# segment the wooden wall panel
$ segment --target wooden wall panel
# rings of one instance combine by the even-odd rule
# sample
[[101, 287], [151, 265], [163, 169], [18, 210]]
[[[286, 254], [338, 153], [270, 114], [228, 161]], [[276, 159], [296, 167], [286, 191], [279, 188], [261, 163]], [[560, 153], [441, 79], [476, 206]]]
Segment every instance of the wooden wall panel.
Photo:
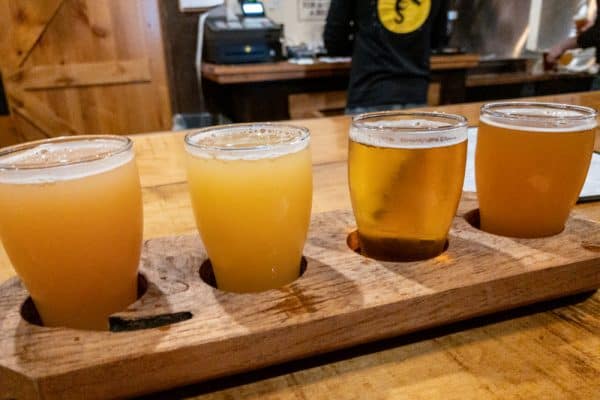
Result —
[[127, 83], [152, 82], [149, 60], [144, 58], [130, 60], [87, 63], [77, 63], [65, 65], [41, 65], [22, 69], [5, 78], [9, 83], [15, 85], [20, 85], [22, 89], [27, 90], [90, 86], [94, 86]]
[[161, 23], [164, 40], [166, 65], [168, 69], [167, 75], [169, 80], [171, 102], [174, 113], [198, 113], [208, 111], [200, 93], [195, 64], [197, 42], [198, 22], [201, 12], [180, 12], [178, 1], [159, 1]]
[[53, 109], [32, 92], [27, 92], [11, 85], [9, 87], [8, 94], [13, 113], [16, 113], [38, 128], [44, 136], [70, 135], [78, 133], [78, 130], [66, 120], [55, 113]]
[[[64, 121], [69, 128], [67, 133], [84, 134], [92, 133], [113, 134], [127, 134], [171, 129], [171, 112], [158, 11], [157, 0], [63, 0], [31, 51], [19, 68], [2, 63], [7, 92], [25, 92], [32, 103], [34, 98], [51, 110], [58, 120]], [[22, 109], [15, 111], [33, 126], [49, 125], [43, 121], [32, 121], [26, 117], [35, 114]], [[10, 7], [0, 5], [0, 23], [8, 17], [2, 13], [9, 12], [9, 20], [14, 18], [14, 13], [10, 14]], [[14, 5], [30, 4], [30, 0], [3, 0]], [[65, 129], [50, 132], [42, 131], [42, 136], [65, 134]], [[31, 126], [27, 126], [27, 137], [32, 137]], [[0, 49], [4, 53], [8, 45], [4, 44]], [[14, 125], [19, 129], [23, 124], [18, 122]], [[15, 109], [16, 105], [11, 103], [11, 108]]]
[[0, 20], [0, 53], [2, 55], [0, 63], [4, 68], [13, 69], [17, 68], [25, 61], [53, 18], [61, 7], [64, 0], [46, 0], [42, 1], [36, 0], [3, 0], [0, 10], [1, 15]]
[[[20, 140], [18, 135], [16, 131], [13, 123], [10, 117], [5, 115], [0, 115], [0, 147], [2, 147], [18, 143]], [[0, 281], [3, 279], [0, 273]], [[2, 260], [1, 253], [0, 255], [0, 260]]]
[[[160, 114], [148, 117], [153, 118], [162, 119], [166, 117], [167, 121], [160, 120], [156, 122], [166, 126], [170, 130], [172, 123], [172, 113], [170, 97], [170, 91], [165, 56], [165, 48], [164, 44], [168, 39], [162, 33], [159, 5], [158, 2], [165, 0], [147, 1], [148, 4], [141, 8], [143, 17], [146, 43], [146, 54], [151, 55], [150, 64], [151, 70], [154, 77], [154, 86], [161, 103], [160, 108], [170, 111], [164, 115]], [[189, 82], [190, 85], [196, 85], [196, 82]]]

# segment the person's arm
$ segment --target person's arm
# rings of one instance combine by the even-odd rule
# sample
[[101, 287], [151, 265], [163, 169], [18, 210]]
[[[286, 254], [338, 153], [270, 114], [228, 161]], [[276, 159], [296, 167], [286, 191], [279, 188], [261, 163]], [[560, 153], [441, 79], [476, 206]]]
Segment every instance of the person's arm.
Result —
[[555, 63], [565, 51], [579, 47], [578, 46], [578, 37], [571, 37], [558, 43], [553, 46], [548, 50], [548, 54], [546, 56], [546, 61], [549, 63]]
[[329, 56], [348, 56], [352, 54], [353, 46], [353, 42], [351, 38], [353, 31], [351, 24], [353, 13], [354, 1], [346, 0], [332, 0], [330, 4], [323, 35], [324, 43]]
[[555, 63], [565, 51], [576, 48], [581, 48], [596, 47], [600, 45], [600, 18], [598, 18], [598, 14], [600, 11], [600, 0], [596, 0], [597, 8], [597, 13], [595, 21], [589, 28], [583, 31], [575, 37], [568, 38], [562, 41], [550, 48], [547, 56], [546, 57], [546, 61], [550, 63]]

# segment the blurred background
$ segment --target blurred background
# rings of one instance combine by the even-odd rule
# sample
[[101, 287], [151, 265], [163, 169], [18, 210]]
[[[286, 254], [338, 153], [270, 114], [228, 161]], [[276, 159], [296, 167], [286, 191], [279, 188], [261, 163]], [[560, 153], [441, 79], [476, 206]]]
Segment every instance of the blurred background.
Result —
[[[116, 133], [123, 134], [190, 128], [228, 122], [256, 121], [307, 118], [343, 114], [351, 60], [345, 57], [329, 57], [324, 49], [322, 35], [330, 0], [283, 0], [245, 1], [199, 0], [7, 0], [0, 3], [0, 145], [64, 134]], [[432, 54], [428, 104], [435, 105], [593, 90], [596, 86], [595, 49], [573, 50], [551, 69], [544, 66], [543, 53], [556, 42], [575, 34], [578, 21], [595, 20], [597, 2], [582, 0], [449, 0], [445, 42]]]

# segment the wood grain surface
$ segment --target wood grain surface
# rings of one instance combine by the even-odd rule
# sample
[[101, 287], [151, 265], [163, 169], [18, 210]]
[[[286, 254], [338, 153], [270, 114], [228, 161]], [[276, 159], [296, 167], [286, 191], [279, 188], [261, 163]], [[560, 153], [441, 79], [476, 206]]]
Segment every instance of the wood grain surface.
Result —
[[[0, 116], [0, 147], [4, 147], [18, 143], [17, 137], [17, 133], [16, 133], [10, 117], [8, 116]], [[0, 281], [2, 281], [2, 278], [0, 278]]]
[[0, 62], [0, 67], [12, 70], [22, 65], [38, 42], [52, 20], [55, 16], [65, 0], [50, 0], [41, 2], [33, 0], [3, 0], [0, 5], [0, 52], [3, 56]]
[[[455, 218], [450, 233], [448, 251], [428, 261], [405, 263], [381, 262], [361, 256], [347, 246], [347, 237], [356, 227], [350, 210], [314, 214], [304, 252], [308, 265], [302, 277], [280, 289], [254, 294], [225, 293], [211, 287], [201, 280], [199, 272], [207, 257], [198, 235], [169, 237], [147, 241], [144, 246], [140, 271], [147, 278], [148, 290], [144, 296], [125, 311], [115, 315], [112, 325], [113, 333], [92, 332], [40, 327], [24, 322], [18, 312], [28, 295], [17, 278], [0, 286], [0, 316], [4, 323], [0, 336], [0, 384], [11, 398], [23, 390], [34, 392], [39, 399], [79, 398], [84, 399], [104, 399], [143, 394], [266, 366], [414, 331], [538, 301], [591, 290], [600, 286], [600, 229], [600, 223], [573, 217], [561, 234], [545, 239], [511, 239], [484, 233], [473, 227], [460, 215]], [[461, 210], [473, 211], [477, 206], [472, 193], [462, 200]], [[126, 331], [150, 324], [154, 328]], [[15, 378], [13, 374], [21, 374], [24, 378]], [[161, 325], [170, 320], [179, 322]]]
[[[30, 140], [67, 133], [88, 134], [125, 134], [170, 129], [171, 115], [157, 0], [67, 0], [57, 1], [5, 0], [0, 4], [0, 65], [15, 129], [19, 140]], [[38, 105], [44, 108], [43, 112], [38, 111]]]
[[[159, 398], [246, 399], [361, 398], [384, 399], [597, 399], [600, 387], [600, 296], [597, 292], [592, 296], [503, 314], [493, 318], [480, 319], [446, 329], [405, 336], [306, 360], [278, 366], [257, 372], [182, 388], [162, 394]], [[133, 136], [143, 189], [145, 218], [144, 235], [146, 239], [171, 235], [194, 234], [195, 228], [185, 177], [182, 133], [159, 133]], [[313, 213], [350, 208], [346, 172], [347, 130], [350, 122], [348, 116], [323, 119], [292, 121], [296, 124], [309, 127], [312, 134], [314, 188]], [[600, 91], [544, 97], [540, 100], [600, 107]], [[477, 125], [480, 103], [436, 107], [440, 111], [460, 113], [467, 116], [471, 125]], [[600, 204], [590, 203], [576, 206], [574, 214], [600, 222]], [[4, 252], [0, 247], [0, 281], [15, 275]]]
[[5, 78], [12, 85], [19, 85], [24, 90], [90, 86], [109, 85], [129, 83], [152, 82], [149, 59], [144, 58], [135, 60], [71, 64], [65, 65], [37, 66], [26, 69], [20, 69]]
[[519, 72], [512, 72], [510, 73], [495, 73], [471, 75], [467, 77], [466, 84], [467, 87], [476, 87], [502, 85], [558, 80], [563, 80], [583, 78], [592, 78], [594, 75], [587, 72], [579, 72], [575, 73], [571, 72], [547, 72], [541, 73]]
[[19, 137], [28, 140], [33, 140], [41, 138], [46, 138], [54, 136], [62, 136], [80, 133], [81, 132], [66, 120], [58, 116], [50, 106], [33, 93], [27, 92], [15, 86], [9, 85], [7, 88], [7, 97], [11, 105], [13, 121], [18, 126], [19, 117], [38, 130], [29, 133], [19, 129]]
[[[317, 62], [313, 64], [305, 65], [293, 64], [286, 61], [279, 62], [241, 65], [224, 65], [208, 63], [204, 63], [202, 67], [203, 78], [222, 84], [227, 84], [284, 80], [336, 76], [341, 75], [349, 75], [351, 62], [341, 62], [331, 63]], [[431, 56], [430, 61], [431, 71], [471, 68], [476, 67], [479, 63], [479, 54], [463, 54], [459, 55]]]

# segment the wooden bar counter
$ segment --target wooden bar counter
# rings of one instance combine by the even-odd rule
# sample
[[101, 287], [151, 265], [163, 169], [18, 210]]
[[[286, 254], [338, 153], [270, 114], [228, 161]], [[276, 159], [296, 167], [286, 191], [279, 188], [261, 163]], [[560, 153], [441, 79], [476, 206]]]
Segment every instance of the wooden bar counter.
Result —
[[[347, 76], [350, 72], [351, 62], [336, 62], [332, 63], [318, 62], [306, 65], [295, 64], [286, 61], [256, 64], [222, 65], [205, 62], [202, 67], [202, 73], [205, 78], [220, 84], [228, 84], [284, 80], [334, 76], [341, 75]], [[435, 55], [430, 57], [430, 67], [432, 71], [473, 68], [479, 64], [479, 54], [460, 54], [458, 55]]]
[[[268, 63], [232, 65], [223, 65], [204, 63], [202, 67], [202, 85], [206, 104], [211, 111], [224, 114], [235, 122], [259, 121], [296, 118], [298, 114], [305, 115], [297, 109], [293, 97], [297, 95], [314, 96], [318, 99], [323, 96], [338, 100], [327, 106], [331, 109], [343, 108], [349, 78], [351, 62], [339, 62], [329, 63], [318, 61], [313, 64], [304, 65], [294, 64], [287, 61]], [[479, 66], [479, 54], [457, 54], [455, 55], [433, 55], [430, 59], [431, 73], [430, 98], [429, 104], [452, 104], [465, 102], [467, 70]], [[313, 98], [306, 101], [313, 103], [318, 100]]]
[[[503, 399], [508, 398], [531, 399], [600, 399], [600, 293], [596, 292], [456, 324], [451, 326], [369, 344], [305, 360], [288, 363], [263, 370], [178, 389], [166, 393], [160, 398], [293, 399], [338, 398], [401, 399]], [[164, 132], [134, 136], [134, 140], [143, 190], [145, 219], [144, 234], [146, 239], [164, 236], [191, 233], [196, 230], [189, 198], [184, 167], [183, 133]], [[294, 121], [294, 125], [308, 126], [312, 134], [314, 184], [313, 213], [350, 208], [346, 171], [348, 117], [330, 118]], [[570, 103], [600, 108], [600, 91], [540, 98], [540, 100]], [[435, 110], [466, 115], [471, 125], [478, 125], [479, 103], [439, 107]], [[575, 212], [600, 222], [600, 202], [577, 205]], [[0, 282], [14, 275], [5, 253], [0, 251]]]

